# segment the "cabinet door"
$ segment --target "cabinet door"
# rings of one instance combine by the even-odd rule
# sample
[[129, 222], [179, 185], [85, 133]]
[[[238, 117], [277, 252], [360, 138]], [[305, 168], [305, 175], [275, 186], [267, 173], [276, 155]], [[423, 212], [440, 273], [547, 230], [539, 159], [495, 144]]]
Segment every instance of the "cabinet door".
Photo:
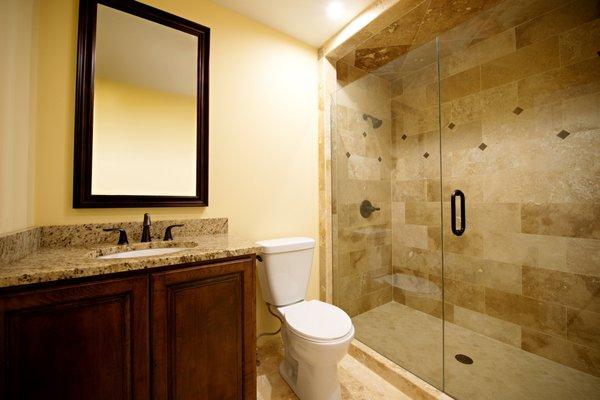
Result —
[[149, 395], [148, 306], [148, 281], [146, 277], [64, 286], [59, 288], [31, 291], [0, 297], [0, 398], [15, 400], [22, 399], [98, 400], [103, 399], [147, 399]]
[[243, 259], [152, 274], [152, 313], [153, 389], [154, 399], [203, 400], [256, 399], [255, 355], [256, 350], [255, 313], [254, 258]]

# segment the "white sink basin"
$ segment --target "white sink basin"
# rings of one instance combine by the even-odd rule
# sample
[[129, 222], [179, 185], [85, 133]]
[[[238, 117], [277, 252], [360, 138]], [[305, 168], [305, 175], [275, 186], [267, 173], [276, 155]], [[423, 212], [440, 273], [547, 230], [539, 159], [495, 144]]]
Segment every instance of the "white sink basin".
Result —
[[187, 250], [189, 249], [185, 247], [170, 247], [168, 248], [152, 248], [148, 249], [134, 250], [123, 252], [115, 253], [97, 257], [99, 259], [112, 259], [135, 258], [146, 257], [162, 255], [174, 253]]

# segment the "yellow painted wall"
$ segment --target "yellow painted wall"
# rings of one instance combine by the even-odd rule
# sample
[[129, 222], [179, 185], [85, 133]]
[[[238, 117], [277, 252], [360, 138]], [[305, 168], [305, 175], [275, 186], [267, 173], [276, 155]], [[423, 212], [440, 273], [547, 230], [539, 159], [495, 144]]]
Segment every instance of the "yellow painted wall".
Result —
[[92, 167], [92, 193], [106, 195], [179, 195], [194, 196], [196, 191], [196, 99], [192, 96], [158, 90], [95, 77], [94, 85], [94, 125]]
[[[211, 27], [210, 92], [210, 205], [206, 208], [191, 208], [80, 210], [72, 209], [73, 122], [76, 61], [77, 0], [41, 0], [40, 5], [39, 52], [37, 134], [35, 223], [40, 225], [98, 221], [141, 220], [142, 212], [149, 211], [155, 218], [212, 217], [229, 217], [231, 232], [252, 240], [291, 235], [318, 237], [318, 202], [317, 113], [318, 105], [317, 50], [206, 0], [147, 0], [148, 4]], [[267, 314], [259, 295], [259, 330], [274, 327], [273, 318]], [[315, 260], [308, 297], [318, 297], [318, 273]]]
[[35, 160], [33, 139], [35, 124], [35, 72], [34, 66], [36, 54], [36, 30], [37, 13], [35, 0], [0, 0], [0, 234], [22, 229], [33, 225], [34, 213], [33, 201]]

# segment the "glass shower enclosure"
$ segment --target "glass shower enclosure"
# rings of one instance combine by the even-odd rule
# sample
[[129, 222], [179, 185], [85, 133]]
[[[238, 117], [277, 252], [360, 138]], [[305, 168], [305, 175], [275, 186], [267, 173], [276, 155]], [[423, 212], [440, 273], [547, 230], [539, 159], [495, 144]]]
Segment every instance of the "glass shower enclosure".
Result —
[[351, 315], [358, 340], [456, 399], [597, 399], [600, 395], [600, 56], [599, 1], [508, 0], [482, 2], [469, 13], [442, 15], [446, 25], [440, 27], [430, 1], [424, 1], [337, 62], [338, 90], [333, 97], [332, 120], [333, 255], [333, 302]]

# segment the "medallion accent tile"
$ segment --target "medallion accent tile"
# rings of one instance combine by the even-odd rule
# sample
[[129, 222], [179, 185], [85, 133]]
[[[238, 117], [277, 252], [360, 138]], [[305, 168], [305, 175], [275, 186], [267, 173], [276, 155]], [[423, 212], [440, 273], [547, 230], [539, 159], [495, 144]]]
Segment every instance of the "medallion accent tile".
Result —
[[481, 143], [478, 147], [479, 149], [483, 151], [488, 147], [485, 143]]
[[424, 159], [425, 158], [428, 158], [430, 154], [427, 152], [423, 154]]
[[348, 158], [352, 155], [348, 152], [345, 153], [346, 157], [348, 157]]
[[556, 135], [560, 138], [564, 140], [565, 139], [570, 135], [570, 132], [569, 132], [565, 130], [562, 130]]
[[517, 115], [521, 114], [524, 110], [520, 107], [516, 107], [513, 111], [513, 113], [515, 113]]
[[448, 124], [448, 128], [451, 129], [452, 129], [456, 126], [455, 124], [451, 122], [452, 123]]
[[362, 135], [363, 137], [367, 137], [367, 133], [365, 132], [363, 132]]

